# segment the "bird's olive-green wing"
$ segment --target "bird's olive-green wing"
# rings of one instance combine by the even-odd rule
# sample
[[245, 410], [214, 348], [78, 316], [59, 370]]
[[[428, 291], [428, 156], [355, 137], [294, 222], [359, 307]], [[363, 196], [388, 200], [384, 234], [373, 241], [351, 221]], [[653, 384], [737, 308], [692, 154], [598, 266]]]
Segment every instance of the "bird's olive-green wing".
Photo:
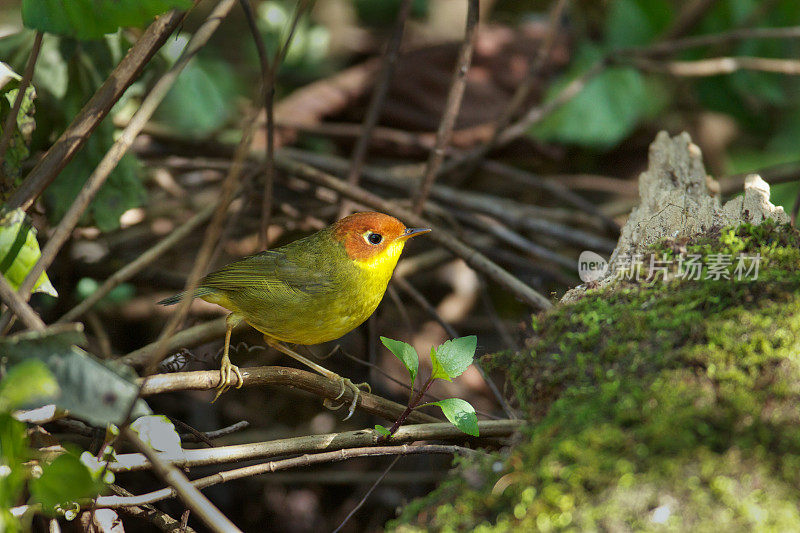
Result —
[[246, 257], [223, 267], [219, 270], [208, 275], [201, 281], [200, 286], [217, 290], [239, 292], [266, 292], [262, 296], [266, 298], [289, 292], [312, 294], [329, 288], [331, 283], [330, 276], [312, 265], [301, 264], [281, 250], [271, 250]]

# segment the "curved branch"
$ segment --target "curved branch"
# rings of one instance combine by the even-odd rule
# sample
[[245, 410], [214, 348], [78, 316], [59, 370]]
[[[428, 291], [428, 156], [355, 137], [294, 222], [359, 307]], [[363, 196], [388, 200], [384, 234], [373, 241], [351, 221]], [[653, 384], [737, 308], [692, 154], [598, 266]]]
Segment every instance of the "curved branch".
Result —
[[[353, 390], [346, 390], [342, 393], [341, 383], [308, 371], [285, 367], [239, 367], [244, 381], [243, 386], [264, 385], [288, 386], [294, 389], [308, 392], [317, 396], [348, 405], [352, 402]], [[142, 397], [179, 390], [211, 390], [218, 386], [220, 375], [219, 370], [161, 374], [145, 377], [141, 393]], [[358, 408], [371, 414], [393, 421], [404, 411], [405, 406], [364, 391], [359, 394]], [[413, 422], [440, 422], [438, 418], [416, 411], [409, 419]]]

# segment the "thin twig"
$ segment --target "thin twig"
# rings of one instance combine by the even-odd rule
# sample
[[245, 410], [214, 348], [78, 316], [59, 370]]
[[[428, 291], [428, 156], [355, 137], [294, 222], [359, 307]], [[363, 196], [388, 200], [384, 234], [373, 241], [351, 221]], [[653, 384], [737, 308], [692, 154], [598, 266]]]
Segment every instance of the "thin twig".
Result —
[[512, 334], [507, 324], [499, 314], [492, 300], [488, 289], [485, 283], [481, 283], [479, 288], [480, 292], [480, 296], [490, 320], [493, 324], [504, 344], [511, 350], [518, 353], [522, 348], [515, 338]]
[[532, 126], [540, 122], [554, 111], [564, 105], [581, 92], [593, 79], [604, 71], [608, 63], [608, 58], [602, 58], [581, 75], [574, 79], [562, 88], [558, 94], [552, 99], [529, 110], [526, 114], [503, 131], [497, 138], [497, 146], [503, 146], [525, 134]]
[[351, 185], [313, 167], [295, 161], [280, 154], [276, 154], [276, 165], [302, 179], [330, 189], [359, 203], [392, 215], [404, 221], [411, 226], [429, 227], [434, 230], [429, 237], [461, 258], [471, 267], [485, 274], [527, 304], [539, 309], [549, 309], [552, 305], [549, 300], [493, 262], [484, 255], [456, 238], [444, 229], [436, 227], [424, 218], [391, 202], [385, 200], [359, 187]]
[[[402, 0], [399, 7], [396, 22], [385, 50], [381, 69], [376, 80], [372, 95], [361, 127], [359, 136], [351, 156], [350, 166], [346, 180], [350, 184], [357, 186], [373, 132], [383, 107], [388, 90], [395, 68], [406, 22], [410, 13], [412, 0]], [[348, 214], [352, 207], [348, 201], [344, 200], [340, 204], [339, 218]]]
[[[179, 521], [149, 505], [141, 506], [128, 506], [119, 508], [121, 512], [131, 516], [148, 521], [165, 533], [197, 533], [193, 528], [186, 526], [181, 529], [181, 525]], [[110, 486], [111, 490], [119, 496], [128, 497], [133, 497], [134, 495], [122, 487], [112, 484]]]
[[13, 288], [2, 274], [0, 274], [0, 298], [9, 307], [8, 316], [17, 315], [27, 327], [34, 330], [41, 331], [45, 329], [46, 325], [34, 310], [30, 306]]
[[628, 54], [647, 56], [674, 54], [688, 49], [707, 46], [726, 44], [751, 39], [795, 39], [800, 38], [800, 26], [788, 26], [790, 27], [764, 28], [745, 28], [719, 33], [695, 36], [655, 43], [644, 47], [636, 47], [618, 50], [617, 54], [623, 55]]
[[223, 184], [221, 194], [213, 216], [207, 228], [200, 248], [186, 282], [184, 295], [178, 305], [176, 310], [160, 335], [145, 367], [145, 374], [151, 374], [167, 352], [168, 340], [173, 334], [188, 312], [196, 288], [207, 267], [221, 233], [228, 208], [238, 187], [243, 168], [243, 162], [249, 149], [250, 141], [257, 125], [257, 113], [246, 124], [232, 164]]
[[91, 133], [107, 115], [115, 104], [128, 88], [137, 78], [144, 67], [183, 20], [184, 13], [173, 10], [159, 17], [149, 26], [116, 67], [103, 84], [88, 101], [65, 130], [31, 171], [6, 204], [11, 209], [19, 207], [27, 210], [44, 190], [56, 177], [88, 139]]
[[265, 128], [266, 150], [265, 159], [266, 165], [264, 191], [262, 199], [261, 216], [262, 223], [259, 232], [259, 249], [267, 249], [267, 234], [271, 210], [274, 169], [273, 155], [274, 151], [274, 120], [273, 116], [274, 86], [274, 71], [270, 66], [265, 43], [257, 24], [250, 0], [240, 0], [251, 34], [255, 44], [259, 60], [261, 75], [261, 97], [266, 116]]
[[[285, 367], [267, 366], [269, 367], [240, 367], [244, 387], [270, 385], [286, 387], [311, 393], [322, 398], [347, 403], [352, 401], [353, 392], [347, 389], [343, 394], [340, 382], [308, 371]], [[218, 386], [220, 375], [219, 371], [195, 371], [152, 375], [142, 381], [141, 396], [147, 396], [180, 390], [212, 390]], [[388, 420], [394, 420], [403, 410], [405, 406], [373, 394], [361, 391], [357, 408]], [[413, 422], [437, 422], [441, 419], [422, 413], [414, 413]]]
[[[196, 346], [214, 339], [220, 339], [226, 332], [226, 320], [224, 316], [183, 330], [169, 337], [164, 346], [165, 351], [170, 352], [182, 348]], [[155, 341], [120, 358], [120, 362], [135, 367], [143, 367], [159, 345], [159, 341]], [[235, 328], [234, 332], [245, 328], [246, 324], [242, 323]]]
[[357, 511], [361, 508], [372, 493], [385, 478], [391, 470], [397, 463], [402, 456], [403, 455], [397, 455], [370, 487], [359, 501], [343, 520], [339, 524], [333, 531], [332, 533], [338, 533]]
[[207, 499], [177, 468], [162, 460], [157, 452], [139, 438], [137, 434], [127, 427], [122, 430], [122, 434], [136, 446], [149, 460], [153, 470], [190, 509], [213, 531], [221, 533], [241, 532], [238, 528]]
[[[197, 489], [203, 489], [217, 484], [292, 468], [305, 467], [357, 458], [392, 455], [433, 454], [449, 454], [478, 455], [477, 451], [459, 446], [430, 444], [426, 445], [410, 445], [404, 444], [397, 446], [373, 446], [345, 449], [302, 456], [257, 464], [222, 472], [194, 480], [190, 484]], [[99, 496], [94, 503], [97, 508], [113, 508], [125, 506], [150, 504], [177, 496], [177, 490], [173, 487], [159, 490], [138, 496], [127, 497], [111, 496]]]
[[[482, 194], [434, 183], [431, 189], [430, 196], [444, 205], [467, 209], [492, 215], [510, 225], [530, 231], [543, 234], [585, 249], [611, 252], [616, 244], [612, 240], [605, 239], [551, 220], [556, 217], [554, 211], [518, 202], [511, 199]], [[484, 161], [483, 165], [488, 169], [525, 184], [543, 189], [575, 206], [582, 208], [592, 216], [596, 217], [613, 234], [619, 233], [619, 226], [591, 203], [554, 182], [540, 178], [527, 172], [490, 161]], [[282, 152], [297, 160], [334, 173], [340, 174], [346, 164], [342, 158], [323, 154], [313, 154], [300, 150], [285, 148]], [[373, 182], [407, 191], [413, 190], [413, 181], [403, 176], [406, 172], [395, 172], [396, 169], [385, 169], [366, 166], [363, 170], [363, 176]], [[570, 220], [575, 219], [575, 214], [571, 211], [567, 213]]]
[[112, 343], [107, 331], [105, 329], [100, 318], [96, 312], [91, 310], [86, 313], [86, 324], [90, 327], [96, 338], [99, 346], [100, 358], [107, 359], [113, 355], [112, 350]]
[[738, 56], [711, 58], [694, 61], [671, 61], [665, 62], [641, 58], [632, 58], [631, 62], [638, 68], [649, 72], [663, 73], [675, 76], [690, 77], [703, 77], [730, 74], [740, 70], [750, 70], [777, 73], [787, 75], [800, 75], [800, 60]]
[[271, 65], [264, 63], [266, 59], [262, 58], [262, 75], [267, 74], [262, 80], [263, 95], [266, 117], [266, 167], [264, 177], [264, 189], [261, 210], [261, 223], [259, 231], [259, 249], [266, 249], [268, 245], [268, 231], [270, 223], [275, 171], [274, 159], [275, 143], [275, 130], [274, 105], [275, 85], [278, 71], [290, 46], [300, 19], [308, 8], [311, 0], [300, 0], [296, 6], [295, 11], [286, 40], [276, 51]]
[[[208, 448], [184, 449], [179, 452], [161, 452], [157, 455], [162, 461], [180, 468], [190, 468], [290, 455], [323, 452], [338, 452], [345, 449], [377, 445], [380, 436], [379, 432], [369, 429], [353, 431], [287, 438], [269, 441]], [[427, 440], [456, 441], [460, 442], [510, 437], [524, 425], [524, 421], [514, 420], [478, 421], [480, 437], [473, 437], [462, 432], [450, 423], [432, 423], [408, 425], [401, 426], [392, 437], [391, 443], [398, 444]], [[140, 453], [124, 453], [116, 455], [114, 460], [109, 464], [109, 470], [116, 473], [146, 470], [151, 468], [151, 463], [146, 456]]]
[[717, 4], [718, 0], [691, 0], [683, 3], [683, 7], [669, 28], [661, 35], [661, 39], [674, 39], [687, 33]]
[[435, 146], [430, 154], [422, 180], [413, 200], [413, 212], [418, 215], [422, 213], [432, 185], [436, 178], [445, 155], [445, 149], [450, 139], [460, 108], [466, 85], [467, 75], [471, 62], [479, 16], [479, 0], [468, 0], [465, 35], [459, 53], [446, 102], [444, 112], [437, 131]]
[[450, 338], [454, 339], [460, 336], [458, 333], [448, 322], [444, 320], [433, 305], [414, 287], [404, 278], [396, 276], [393, 281], [397, 286], [407, 294], [431, 316], [436, 322], [440, 324]]
[[10, 111], [6, 119], [0, 139], [0, 182], [4, 181], [5, 178], [3, 169], [6, 153], [11, 141], [12, 133], [15, 129], [18, 114], [34, 73], [35, 65], [39, 55], [43, 36], [43, 32], [37, 31], [35, 35], [33, 45], [22, 77], [20, 81], [17, 94]]
[[[63, 418], [51, 422], [56, 429], [53, 433], [59, 432], [72, 434], [90, 438], [101, 437], [105, 434], [105, 428], [94, 427], [75, 419]], [[215, 430], [200, 433], [202, 437], [194, 433], [179, 434], [181, 442], [195, 442], [216, 439], [245, 429], [249, 426], [249, 422], [245, 421], [240, 421], [229, 426]]]
[[565, 202], [598, 218], [609, 231], [615, 235], [619, 233], [621, 227], [610, 217], [604, 215], [596, 205], [583, 197], [572, 192], [557, 179], [545, 179], [520, 169], [494, 161], [485, 161], [481, 164], [488, 171], [499, 174], [530, 186], [534, 186], [546, 191]]
[[574, 260], [537, 244], [514, 231], [507, 226], [492, 218], [485, 215], [465, 214], [456, 212], [455, 216], [463, 223], [479, 229], [483, 232], [495, 237], [501, 241], [512, 246], [525, 253], [536, 258], [551, 262], [568, 270], [573, 269], [576, 264]]
[[173, 231], [167, 236], [134, 260], [113, 274], [96, 290], [88, 297], [56, 321], [56, 323], [71, 321], [81, 316], [89, 310], [119, 284], [125, 282], [164, 254], [205, 221], [213, 214], [215, 206], [211, 205], [206, 207], [185, 223]]
[[498, 118], [493, 128], [490, 139], [471, 154], [466, 167], [464, 173], [469, 174], [476, 168], [478, 164], [496, 145], [501, 134], [508, 126], [528, 99], [534, 87], [541, 83], [541, 74], [549, 59], [561, 24], [561, 20], [568, 0], [556, 0], [550, 12], [547, 32], [537, 51], [537, 55], [532, 62], [525, 79], [518, 87], [502, 114]]
[[[242, 420], [226, 427], [215, 430], [205, 432], [201, 432], [206, 439], [212, 440], [238, 432], [248, 428], [250, 424], [248, 421]], [[181, 435], [181, 440], [184, 442], [193, 442], [193, 435]]]

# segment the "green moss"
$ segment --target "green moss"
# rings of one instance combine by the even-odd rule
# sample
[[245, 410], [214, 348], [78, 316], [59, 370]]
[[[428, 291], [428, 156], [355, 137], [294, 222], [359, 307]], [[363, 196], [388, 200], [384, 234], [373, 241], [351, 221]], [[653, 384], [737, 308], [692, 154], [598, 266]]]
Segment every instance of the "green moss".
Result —
[[507, 368], [510, 384], [531, 422], [520, 442], [502, 457], [460, 467], [456, 475], [427, 498], [410, 506], [392, 526], [402, 530], [482, 531], [529, 530], [645, 530], [662, 531], [800, 530], [800, 340], [800, 235], [796, 230], [768, 222], [759, 226], [741, 226], [687, 242], [665, 241], [652, 249], [657, 256], [675, 259], [680, 254], [700, 254], [703, 264], [713, 263], [713, 255], [761, 254], [758, 280], [707, 280], [707, 265], [698, 280], [619, 281], [601, 290], [589, 291], [580, 301], [559, 307], [534, 319], [535, 342], [530, 351], [497, 355], [491, 363]]

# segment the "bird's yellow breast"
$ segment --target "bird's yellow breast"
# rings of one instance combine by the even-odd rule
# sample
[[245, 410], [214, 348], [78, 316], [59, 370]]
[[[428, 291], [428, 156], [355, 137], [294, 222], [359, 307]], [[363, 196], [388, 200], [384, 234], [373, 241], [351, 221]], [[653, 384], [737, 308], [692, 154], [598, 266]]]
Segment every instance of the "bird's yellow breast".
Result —
[[239, 315], [253, 327], [268, 336], [280, 341], [308, 345], [317, 344], [339, 338], [363, 323], [375, 310], [381, 301], [404, 246], [404, 242], [394, 242], [374, 257], [360, 261], [352, 261], [350, 269], [340, 269], [341, 278], [328, 289], [297, 294], [295, 298], [283, 302], [280, 307], [250, 306], [247, 300], [216, 294], [204, 298], [227, 308]]

